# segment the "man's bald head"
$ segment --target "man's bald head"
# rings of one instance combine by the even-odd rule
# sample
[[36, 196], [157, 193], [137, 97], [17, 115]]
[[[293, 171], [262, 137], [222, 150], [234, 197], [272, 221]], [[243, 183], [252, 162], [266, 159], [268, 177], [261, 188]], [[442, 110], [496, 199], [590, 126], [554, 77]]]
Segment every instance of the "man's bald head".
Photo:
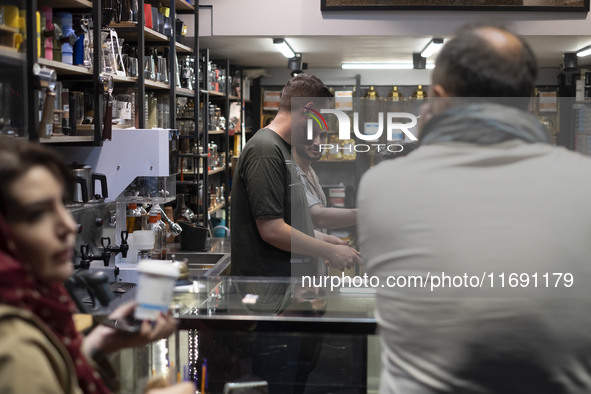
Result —
[[448, 95], [458, 97], [495, 97], [499, 98], [516, 97], [530, 97], [537, 74], [537, 65], [535, 57], [528, 44], [518, 36], [499, 26], [482, 26], [467, 26], [459, 30], [456, 37], [446, 43], [438, 56], [433, 74], [432, 81], [434, 85], [440, 85]]

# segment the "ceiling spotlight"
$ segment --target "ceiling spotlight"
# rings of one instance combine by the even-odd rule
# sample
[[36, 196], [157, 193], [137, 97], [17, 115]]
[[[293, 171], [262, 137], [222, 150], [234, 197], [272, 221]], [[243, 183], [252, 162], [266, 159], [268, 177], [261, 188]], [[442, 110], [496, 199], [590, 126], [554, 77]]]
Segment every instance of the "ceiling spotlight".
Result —
[[288, 59], [288, 66], [287, 68], [292, 71], [291, 74], [292, 77], [299, 74], [303, 72], [303, 70], [307, 69], [307, 63], [302, 62], [302, 54], [300, 53], [295, 53], [295, 57]]
[[580, 57], [584, 57], [590, 55], [591, 55], [591, 45], [583, 48], [576, 52], [577, 56]]
[[421, 53], [421, 57], [427, 58], [438, 52], [440, 50], [444, 43], [444, 39], [442, 38], [434, 38], [430, 40], [430, 41]]
[[420, 55], [422, 54], [419, 53], [413, 53], [413, 69], [425, 69], [427, 64], [426, 63], [426, 58]]
[[295, 57], [295, 53], [291, 47], [284, 39], [280, 38], [274, 38], [273, 41], [273, 45], [274, 43], [276, 49], [282, 53], [286, 58], [291, 58]]
[[564, 53], [563, 55], [563, 59], [562, 70], [565, 71], [576, 71], [578, 68], [578, 61], [577, 54], [575, 53]]
[[300, 53], [296, 53], [294, 57], [288, 59], [288, 69], [293, 71], [298, 70], [302, 70], [302, 54]]

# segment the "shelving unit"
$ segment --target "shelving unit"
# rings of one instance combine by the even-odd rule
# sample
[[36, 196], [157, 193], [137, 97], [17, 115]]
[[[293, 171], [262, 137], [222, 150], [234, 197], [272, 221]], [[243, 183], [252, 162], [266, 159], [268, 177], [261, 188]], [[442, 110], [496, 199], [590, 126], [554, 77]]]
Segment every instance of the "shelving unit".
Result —
[[[169, 127], [175, 130], [182, 117], [177, 120], [176, 99], [181, 98], [193, 99], [195, 105], [193, 114], [189, 117], [195, 124], [189, 135], [179, 136], [179, 141], [189, 140], [191, 151], [198, 143], [205, 147], [205, 154], [178, 155], [193, 161], [191, 170], [178, 173], [186, 179], [179, 180], [179, 185], [202, 187], [205, 192], [201, 213], [210, 205], [208, 187], [212, 181], [218, 186], [222, 184], [229, 186], [231, 137], [227, 130], [210, 130], [208, 123], [210, 102], [220, 107], [228, 124], [230, 103], [234, 101], [245, 101], [232, 93], [230, 83], [221, 91], [208, 90], [207, 77], [199, 79], [199, 63], [203, 61], [198, 36], [193, 43], [183, 41], [177, 42], [176, 30], [170, 37], [146, 26], [144, 22], [144, 0], [139, 0], [137, 20], [109, 24], [117, 33], [118, 37], [136, 47], [138, 58], [138, 76], [131, 77], [113, 73], [114, 89], [113, 96], [120, 94], [122, 90], [131, 89], [135, 97], [135, 111], [138, 128], [146, 128], [146, 93], [152, 92], [160, 98], [164, 94], [169, 97]], [[105, 91], [99, 77], [104, 76], [102, 72], [102, 10], [104, 0], [26, 0], [27, 12], [27, 37], [37, 36], [35, 14], [39, 6], [46, 6], [68, 12], [91, 15], [93, 28], [92, 35], [94, 57], [91, 69], [80, 65], [70, 65], [54, 60], [37, 57], [36, 40], [27, 40], [24, 54], [8, 47], [0, 47], [0, 63], [16, 67], [22, 67], [23, 89], [29, 91], [22, 112], [28, 114], [27, 122], [19, 128], [31, 131], [28, 136], [32, 140], [51, 145], [102, 145], [102, 139]], [[37, 134], [39, 112], [37, 94], [27, 82], [32, 80], [33, 64], [54, 69], [64, 88], [74, 91], [84, 91], [88, 102], [92, 102], [93, 108], [86, 107], [85, 111], [92, 111], [95, 122], [90, 125], [75, 124], [78, 135], [60, 135], [56, 133], [50, 138], [40, 138]], [[146, 48], [156, 47], [160, 56], [164, 47], [168, 49], [168, 83], [145, 79], [143, 61]], [[194, 57], [196, 86], [189, 88], [177, 87], [177, 62], [174, 55]], [[197, 13], [199, 1], [192, 5], [184, 0], [163, 0], [161, 5], [170, 7], [170, 14], [174, 21], [177, 13], [192, 14], [194, 19], [195, 31], [198, 32], [199, 19]], [[207, 171], [207, 143], [214, 139], [225, 161], [224, 165]], [[220, 69], [225, 70], [226, 76], [232, 75], [229, 60], [216, 61]], [[1, 26], [0, 30], [6, 34], [24, 33], [17, 29]], [[213, 209], [207, 209], [211, 214], [226, 208], [227, 215], [228, 204], [219, 204]], [[227, 202], [229, 191], [226, 186], [224, 197]], [[209, 62], [209, 53], [206, 49], [205, 62]], [[199, 131], [199, 118], [204, 127]], [[206, 170], [194, 168], [200, 164]], [[205, 104], [201, 112], [201, 102]], [[120, 127], [114, 123], [113, 128]]]
[[[37, 40], [25, 40], [26, 47], [20, 52], [13, 48], [0, 45], [0, 67], [12, 67], [12, 71], [4, 73], [22, 76], [23, 81], [19, 97], [23, 102], [23, 107], [18, 118], [25, 118], [17, 128], [32, 140], [47, 144], [101, 145], [104, 100], [104, 90], [99, 78], [101, 71], [101, 56], [103, 55], [101, 33], [104, 0], [22, 0], [21, 9], [26, 9], [26, 33], [16, 28], [0, 25], [0, 34], [21, 34], [28, 37], [37, 37], [36, 24], [36, 13], [41, 5], [75, 14], [85, 14], [91, 16], [93, 29], [93, 58], [92, 69], [77, 65], [69, 65], [59, 61], [42, 58], [37, 58]], [[109, 24], [125, 42], [137, 44], [138, 62], [138, 77], [132, 77], [112, 74], [116, 94], [118, 88], [132, 88], [135, 93], [137, 124], [138, 128], [145, 128], [145, 91], [152, 91], [159, 94], [169, 93], [169, 128], [176, 128], [176, 96], [191, 97], [199, 101], [198, 91], [176, 87], [177, 74], [175, 54], [194, 54], [199, 52], [199, 39], [195, 40], [194, 45], [183, 42], [177, 42], [176, 27], [173, 22], [173, 32], [170, 37], [144, 25], [144, 0], [139, 0], [138, 5], [137, 21], [125, 21]], [[93, 105], [92, 110], [95, 121], [93, 137], [85, 136], [67, 136], [55, 135], [51, 138], [39, 138], [37, 134], [39, 112], [37, 95], [32, 86], [34, 64], [53, 69], [66, 88], [91, 92]], [[145, 80], [143, 73], [143, 55], [147, 46], [164, 47], [168, 49], [168, 82]], [[163, 0], [161, 4], [169, 7], [172, 21], [181, 13], [193, 15], [195, 26], [198, 26], [198, 0], [193, 5], [184, 0]], [[199, 115], [198, 106], [194, 114], [195, 121]], [[17, 83], [12, 79], [11, 84]]]
[[[243, 101], [241, 97], [232, 94], [232, 87], [228, 77], [232, 75], [229, 59], [212, 61], [224, 76], [220, 76], [220, 84], [226, 82], [224, 86], [220, 86], [220, 90], [211, 89], [209, 67], [210, 62], [209, 51], [205, 49], [198, 52], [198, 68], [202, 76], [197, 76], [200, 85], [196, 87], [196, 91], [176, 88], [176, 95], [189, 97], [195, 92], [195, 110], [198, 114], [195, 123], [188, 135], [181, 135], [181, 145], [187, 149], [197, 142], [203, 149], [203, 156], [187, 153], [179, 155], [184, 162], [183, 167], [192, 168], [179, 174], [177, 186], [181, 186], [188, 192], [185, 194], [198, 193], [203, 193], [202, 205], [198, 210], [199, 217], [203, 218], [203, 225], [207, 225], [207, 218], [203, 217], [202, 212], [210, 205], [211, 192], [210, 188], [224, 186], [223, 200], [228, 202], [229, 196], [230, 175], [231, 163], [230, 151], [231, 145], [229, 140], [233, 137], [228, 130], [230, 115], [230, 103], [236, 101]], [[225, 160], [225, 165], [206, 172], [195, 169], [200, 158], [204, 160], [202, 166], [207, 167], [207, 150], [210, 142], [214, 142], [218, 146], [218, 151]], [[226, 129], [217, 129], [210, 124], [211, 112], [215, 106], [221, 109], [221, 114], [226, 120]], [[229, 203], [212, 210], [207, 210], [210, 214], [225, 209], [227, 219], [229, 215]], [[184, 122], [193, 120], [183, 115], [179, 115], [176, 122]], [[189, 139], [188, 143], [182, 142]], [[187, 181], [188, 176], [192, 181]], [[240, 117], [244, 120], [244, 114]]]

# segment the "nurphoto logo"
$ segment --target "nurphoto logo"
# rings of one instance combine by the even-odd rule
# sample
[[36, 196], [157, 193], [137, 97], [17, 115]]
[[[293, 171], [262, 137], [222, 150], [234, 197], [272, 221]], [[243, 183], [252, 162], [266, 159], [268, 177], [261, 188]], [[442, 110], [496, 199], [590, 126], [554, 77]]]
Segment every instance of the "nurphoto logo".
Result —
[[[341, 146], [325, 143], [320, 144], [320, 151], [341, 150], [351, 150], [357, 152], [367, 152], [374, 147], [378, 152], [385, 149], [391, 152], [401, 152], [404, 146], [399, 143], [386, 144], [378, 142], [385, 130], [387, 141], [399, 141], [405, 137], [412, 141], [417, 141], [417, 138], [410, 129], [417, 125], [417, 118], [413, 113], [399, 112], [387, 112], [385, 116], [383, 112], [378, 113], [378, 122], [372, 123], [372, 131], [368, 132], [367, 122], [363, 133], [359, 128], [359, 112], [353, 112], [353, 127], [351, 127], [351, 122], [348, 114], [343, 111], [335, 109], [322, 109], [318, 112], [310, 108], [305, 108], [309, 111], [304, 112], [308, 118], [307, 127], [307, 140], [314, 140], [314, 122], [318, 125], [321, 131], [328, 131], [328, 125], [326, 120], [322, 114], [331, 114], [337, 116], [338, 132], [338, 139], [344, 141], [351, 139], [351, 129], [357, 139], [363, 141], [375, 141], [376, 143], [366, 144], [349, 144]], [[386, 124], [384, 128], [384, 120]]]

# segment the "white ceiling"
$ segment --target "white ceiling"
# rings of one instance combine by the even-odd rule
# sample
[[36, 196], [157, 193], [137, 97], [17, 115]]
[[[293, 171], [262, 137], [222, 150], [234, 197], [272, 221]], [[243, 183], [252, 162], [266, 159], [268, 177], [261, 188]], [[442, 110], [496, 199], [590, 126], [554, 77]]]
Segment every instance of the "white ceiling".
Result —
[[[322, 36], [288, 37], [276, 36], [286, 39], [294, 50], [303, 54], [303, 61], [307, 63], [309, 68], [340, 68], [341, 62], [389, 62], [412, 61], [412, 53], [421, 52], [432, 36], [393, 37], [383, 36]], [[211, 59], [229, 58], [232, 64], [248, 67], [277, 68], [287, 67], [287, 59], [274, 49], [272, 42], [272, 37], [213, 36], [211, 37], [201, 37], [199, 41], [200, 48], [209, 48]], [[524, 37], [532, 47], [537, 56], [540, 67], [559, 67], [562, 62], [562, 54], [566, 52], [573, 52], [591, 44], [591, 36], [570, 36], [551, 35], [547, 36], [528, 36]], [[579, 58], [579, 65], [591, 65], [591, 56], [584, 58]]]

